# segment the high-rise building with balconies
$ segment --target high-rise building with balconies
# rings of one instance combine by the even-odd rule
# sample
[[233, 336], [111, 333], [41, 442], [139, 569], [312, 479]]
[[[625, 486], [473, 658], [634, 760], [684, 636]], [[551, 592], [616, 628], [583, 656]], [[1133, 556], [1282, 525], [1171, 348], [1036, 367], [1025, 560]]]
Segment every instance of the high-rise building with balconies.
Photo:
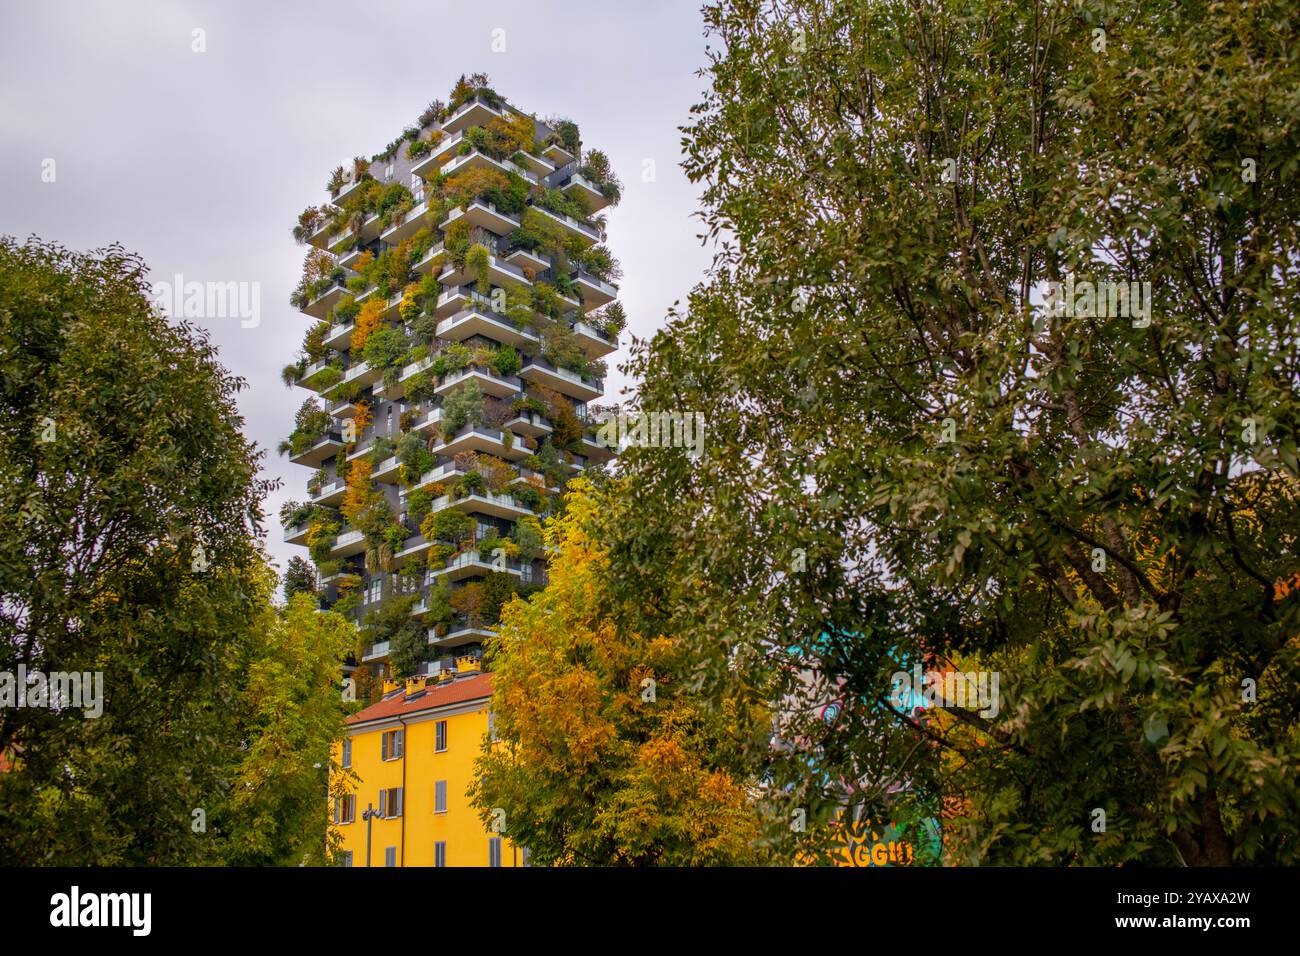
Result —
[[603, 209], [619, 201], [620, 187], [603, 152], [584, 149], [577, 124], [522, 112], [492, 90], [482, 75], [458, 81], [447, 104], [435, 102], [383, 152], [333, 171], [327, 204], [305, 210], [294, 233], [309, 249], [293, 302], [310, 320], [300, 356], [284, 373], [286, 382], [311, 392], [280, 450], [311, 470], [306, 500], [289, 502], [281, 513], [287, 541], [310, 548], [324, 605], [352, 615], [363, 627], [356, 663], [366, 678], [450, 677], [478, 658], [504, 601], [545, 583], [539, 520], [558, 507], [567, 480], [613, 454], [598, 441], [590, 404], [602, 396], [606, 356], [615, 351], [624, 316], [617, 297], [618, 264], [605, 245]]

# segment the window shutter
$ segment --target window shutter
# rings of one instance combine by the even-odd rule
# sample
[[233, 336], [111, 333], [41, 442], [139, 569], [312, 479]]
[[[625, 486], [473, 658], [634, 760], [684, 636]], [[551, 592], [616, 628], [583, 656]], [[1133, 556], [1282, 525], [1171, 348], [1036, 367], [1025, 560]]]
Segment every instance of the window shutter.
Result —
[[396, 815], [401, 816], [403, 812], [404, 794], [404, 790], [400, 788], [396, 790], [397, 798], [397, 806]]
[[388, 734], [384, 732], [381, 736], [381, 759], [387, 760], [388, 756]]
[[379, 799], [379, 815], [382, 819], [387, 816], [387, 790], [381, 788]]

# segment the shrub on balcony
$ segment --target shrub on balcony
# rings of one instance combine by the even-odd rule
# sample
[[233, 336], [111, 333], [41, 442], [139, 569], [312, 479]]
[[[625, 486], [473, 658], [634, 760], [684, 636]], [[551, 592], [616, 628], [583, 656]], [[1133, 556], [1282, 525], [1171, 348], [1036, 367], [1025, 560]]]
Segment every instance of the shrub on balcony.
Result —
[[400, 223], [407, 212], [414, 207], [415, 201], [410, 189], [403, 184], [394, 182], [386, 184], [377, 198], [375, 212], [379, 215], [381, 228], [385, 229], [395, 223]]
[[[525, 560], [532, 560], [544, 554], [544, 541], [540, 521], [532, 515], [519, 518], [511, 532], [511, 538], [517, 547], [519, 556]], [[535, 510], [537, 505], [527, 505]], [[536, 494], [540, 497], [535, 488], [531, 490]]]
[[394, 456], [396, 451], [396, 442], [390, 436], [380, 436], [375, 438], [369, 452], [368, 457], [372, 467], [376, 467], [381, 463]]
[[457, 549], [452, 545], [444, 543], [438, 543], [431, 546], [427, 552], [427, 568], [432, 569], [438, 569], [446, 566], [449, 559], [457, 553]]
[[[444, 624], [452, 619], [452, 610], [450, 602], [451, 593], [446, 584], [440, 583], [429, 588], [426, 598], [427, 611], [425, 615], [426, 622], [432, 624]], [[411, 567], [418, 570], [418, 566], [412, 565]]]
[[615, 206], [621, 198], [622, 184], [614, 173], [607, 155], [602, 150], [592, 150], [586, 155], [584, 164], [578, 168], [578, 173], [598, 187], [607, 200]]
[[[441, 100], [436, 99], [431, 101], [421, 113], [417, 120], [417, 126], [423, 129], [442, 119], [445, 114], [446, 106]], [[435, 132], [435, 136], [441, 135]]]
[[524, 395], [516, 397], [511, 404], [511, 408], [515, 415], [521, 416], [533, 414], [546, 416], [547, 410], [547, 404], [536, 394], [536, 385], [529, 392]]
[[326, 320], [321, 320], [316, 322], [308, 328], [304, 336], [303, 351], [309, 361], [314, 363], [324, 358], [330, 352], [324, 341], [330, 329], [330, 323]]
[[330, 388], [339, 383], [343, 377], [344, 372], [340, 361], [336, 360], [313, 376], [313, 382], [318, 389], [323, 390]]
[[475, 520], [469, 515], [455, 509], [446, 509], [427, 515], [421, 520], [420, 531], [426, 541], [443, 543], [453, 545], [458, 548], [472, 539], [476, 526]]
[[483, 421], [484, 411], [483, 396], [477, 381], [467, 381], [456, 388], [446, 397], [443, 407], [443, 427], [446, 434], [450, 437], [467, 424], [478, 424]]
[[282, 528], [288, 529], [300, 526], [311, 520], [316, 510], [315, 506], [295, 500], [289, 500], [282, 504], [279, 513]]
[[[376, 330], [366, 338], [360, 350], [360, 356], [371, 368], [378, 369], [398, 368], [405, 357], [409, 346], [405, 331], [398, 327], [385, 325]], [[353, 353], [358, 355], [357, 348], [354, 344]]]
[[313, 248], [309, 250], [304, 258], [300, 280], [290, 298], [291, 304], [300, 311], [326, 291], [333, 283], [332, 273], [336, 267], [334, 258], [322, 250]]
[[542, 350], [542, 357], [559, 368], [565, 369], [585, 376], [590, 374], [590, 362], [575, 333], [567, 327], [557, 327], [548, 336]]
[[411, 491], [407, 498], [407, 513], [409, 518], [417, 527], [421, 526], [424, 519], [430, 512], [434, 498], [429, 489], [422, 488]]
[[487, 604], [481, 584], [470, 580], [468, 584], [462, 584], [451, 593], [451, 609], [464, 616], [465, 620], [469, 627], [488, 627], [491, 619], [487, 611]]
[[452, 88], [446, 114], [452, 115], [464, 104], [475, 97], [479, 97], [495, 109], [501, 109], [503, 102], [498, 94], [490, 88], [488, 75], [483, 73], [474, 73], [468, 75], [462, 74]]
[[489, 270], [491, 254], [485, 246], [480, 244], [474, 244], [467, 251], [465, 261], [465, 269], [471, 279], [475, 280], [477, 292], [481, 295], [487, 295], [490, 290]]
[[441, 350], [435, 357], [430, 366], [430, 371], [439, 378], [462, 371], [470, 366], [473, 356], [469, 348], [459, 343], [452, 343]]
[[339, 384], [325, 392], [326, 397], [333, 402], [354, 402], [360, 395], [363, 387], [359, 381], [354, 381]]
[[438, 177], [435, 181], [439, 194], [450, 210], [480, 199], [491, 202], [490, 195], [508, 195], [510, 188], [510, 180], [506, 174], [496, 169], [479, 166], [463, 170], [446, 177]]
[[553, 130], [544, 143], [548, 145], [556, 141], [573, 155], [578, 155], [581, 149], [581, 138], [578, 124], [567, 118], [548, 118], [547, 125]]
[[514, 499], [522, 506], [535, 511], [540, 507], [542, 497], [540, 491], [532, 485], [527, 483], [521, 483], [513, 487], [511, 492]]
[[626, 327], [626, 316], [624, 308], [620, 302], [611, 302], [600, 309], [587, 314], [584, 321], [612, 337], [616, 337]]
[[406, 380], [405, 390], [408, 400], [418, 402], [430, 401], [435, 398], [436, 380], [428, 368], [415, 373]]
[[363, 349], [369, 336], [381, 327], [385, 303], [377, 298], [372, 297], [363, 304], [358, 313], [351, 341], [351, 349], [355, 353]]
[[328, 212], [325, 207], [309, 206], [299, 216], [297, 225], [293, 229], [293, 238], [300, 244], [305, 243], [311, 236], [317, 232], [328, 217]]
[[567, 215], [578, 221], [586, 222], [589, 214], [587, 209], [576, 199], [555, 188], [545, 188], [535, 195], [534, 201], [536, 205], [562, 216]]
[[311, 516], [306, 536], [306, 543], [309, 549], [309, 555], [318, 566], [329, 559], [331, 551], [341, 530], [342, 525], [337, 512], [331, 508], [316, 508]]
[[308, 363], [307, 359], [304, 355], [295, 363], [282, 367], [281, 377], [283, 382], [286, 386], [292, 386], [298, 382], [304, 375]]
[[501, 493], [508, 487], [510, 482], [517, 476], [516, 470], [509, 464], [500, 458], [493, 455], [479, 455], [478, 470], [482, 477], [484, 488], [493, 493]]
[[410, 613], [418, 598], [418, 594], [406, 594], [386, 598], [376, 607], [367, 611], [358, 636], [359, 643], [369, 646], [386, 641], [389, 643], [389, 661], [393, 677], [399, 680], [414, 675], [427, 652], [427, 643], [422, 625]]
[[506, 559], [514, 559], [518, 558], [520, 551], [518, 544], [509, 538], [498, 536], [484, 537], [478, 542], [477, 547], [480, 558], [485, 561], [493, 561], [498, 550], [502, 551]]
[[482, 474], [476, 470], [472, 470], [461, 476], [457, 484], [455, 492], [456, 497], [467, 497], [475, 494], [479, 494], [484, 490], [485, 482]]
[[323, 438], [328, 431], [331, 421], [329, 414], [317, 402], [313, 397], [303, 402], [295, 416], [295, 427], [289, 438], [280, 445], [279, 450], [281, 454], [297, 455], [307, 451]]
[[396, 445], [396, 454], [403, 471], [402, 478], [403, 482], [409, 485], [419, 480], [420, 476], [433, 469], [437, 460], [427, 447], [427, 440], [415, 433], [408, 432], [400, 437]]
[[331, 559], [317, 564], [317, 571], [321, 578], [328, 578], [340, 572], [343, 566], [343, 562], [339, 559]]
[[332, 317], [335, 324], [341, 324], [355, 320], [360, 310], [361, 306], [352, 295], [343, 295], [335, 306]]
[[344, 165], [338, 165], [332, 172], [327, 182], [327, 190], [332, 196], [336, 196], [339, 192], [348, 182], [348, 175]]
[[594, 276], [607, 282], [617, 282], [622, 276], [621, 265], [606, 246], [597, 243], [584, 249], [573, 257], [574, 264]]

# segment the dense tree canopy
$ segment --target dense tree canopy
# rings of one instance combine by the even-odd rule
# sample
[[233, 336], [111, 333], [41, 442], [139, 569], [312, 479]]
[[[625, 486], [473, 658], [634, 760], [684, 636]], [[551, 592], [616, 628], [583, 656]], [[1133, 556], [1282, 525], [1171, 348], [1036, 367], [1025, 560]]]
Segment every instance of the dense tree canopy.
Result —
[[269, 486], [256, 478], [259, 454], [245, 439], [234, 399], [244, 383], [222, 368], [206, 336], [185, 322], [169, 322], [150, 305], [144, 264], [116, 248], [81, 255], [35, 240], [21, 246], [6, 238], [0, 241], [0, 512], [0, 674], [72, 672], [102, 675], [102, 715], [86, 717], [78, 708], [0, 706], [0, 840], [13, 864], [183, 864], [223, 862], [299, 862], [311, 843], [323, 851], [323, 770], [300, 765], [304, 755], [322, 755], [342, 721], [335, 625], [306, 619], [306, 597], [292, 603], [287, 621], [274, 620], [270, 602], [277, 582], [256, 539], [261, 533], [260, 499]]
[[611, 492], [574, 480], [564, 514], [546, 525], [546, 542], [556, 548], [549, 561], [549, 586], [526, 601], [515, 599], [504, 608], [497, 638], [488, 643], [489, 660], [495, 673], [493, 705], [497, 743], [486, 745], [471, 794], [486, 823], [503, 808], [509, 838], [530, 849], [534, 863], [545, 865], [686, 865], [739, 864], [755, 860], [758, 817], [739, 769], [745, 739], [766, 739], [765, 711], [706, 707], [692, 691], [684, 642], [669, 636], [634, 632], [626, 626], [627, 613], [607, 590], [610, 571], [604, 543]]
[[[703, 459], [664, 449], [631, 448], [609, 558], [620, 596], [638, 595], [636, 628], [681, 636], [710, 667], [702, 689], [715, 700], [796, 699], [781, 747], [750, 756], [770, 772], [774, 837], [789, 840], [792, 808], [823, 817], [846, 802], [875, 820], [944, 813], [949, 860], [1032, 863], [1296, 862], [1300, 855], [1300, 611], [1274, 583], [1296, 571], [1297, 499], [1297, 160], [1300, 150], [1295, 10], [1289, 3], [931, 3], [737, 0], [705, 9], [719, 47], [706, 73], [710, 88], [685, 133], [688, 175], [703, 183], [706, 233], [722, 242], [708, 280], [633, 361], [645, 410], [703, 411], [709, 430]], [[891, 705], [891, 675], [905, 661], [1000, 673], [1001, 707], [993, 717], [955, 706], [923, 722]], [[1126, 314], [1084, 284], [1137, 283]], [[833, 697], [841, 704], [828, 718], [802, 705]]]

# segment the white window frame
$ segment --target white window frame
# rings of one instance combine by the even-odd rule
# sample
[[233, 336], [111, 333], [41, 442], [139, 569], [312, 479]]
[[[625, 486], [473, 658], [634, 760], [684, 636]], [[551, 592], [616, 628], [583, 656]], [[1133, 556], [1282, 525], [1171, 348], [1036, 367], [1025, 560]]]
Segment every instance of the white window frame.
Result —
[[439, 780], [435, 782], [434, 811], [437, 814], [444, 814], [448, 812], [447, 807], [448, 802], [447, 795], [448, 789], [446, 780]]
[[435, 723], [435, 753], [447, 752], [448, 733], [447, 720], [440, 720]]

